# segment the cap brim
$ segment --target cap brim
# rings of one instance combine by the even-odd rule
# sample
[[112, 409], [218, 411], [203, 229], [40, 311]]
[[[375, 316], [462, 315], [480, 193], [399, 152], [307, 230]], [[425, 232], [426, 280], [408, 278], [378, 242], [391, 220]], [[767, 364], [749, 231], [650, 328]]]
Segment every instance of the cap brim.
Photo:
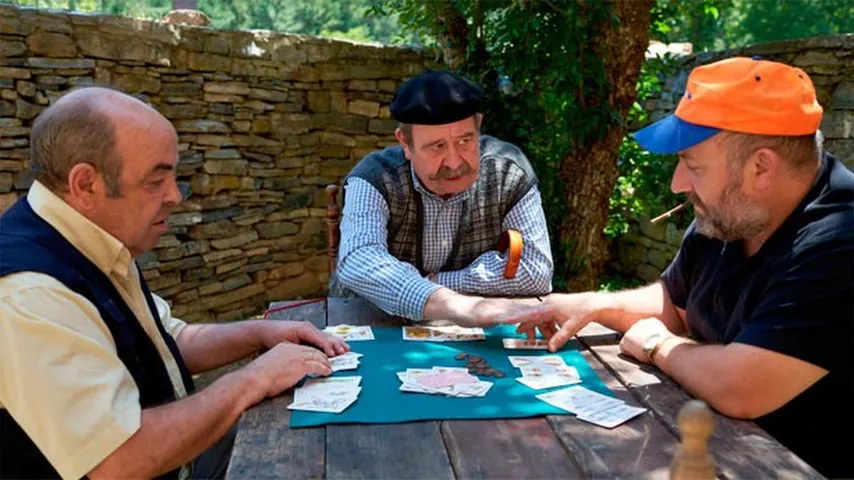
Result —
[[691, 147], [704, 141], [721, 131], [720, 129], [692, 124], [680, 119], [675, 115], [670, 115], [634, 133], [633, 137], [641, 147], [655, 154], [673, 154]]

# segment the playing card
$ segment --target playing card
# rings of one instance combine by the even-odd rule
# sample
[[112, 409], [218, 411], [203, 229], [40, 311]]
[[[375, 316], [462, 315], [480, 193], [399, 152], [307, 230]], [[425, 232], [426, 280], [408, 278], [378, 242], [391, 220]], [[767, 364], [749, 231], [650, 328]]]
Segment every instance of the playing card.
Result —
[[532, 389], [537, 390], [557, 387], [562, 386], [573, 385], [581, 382], [580, 378], [555, 374], [551, 374], [547, 375], [532, 377], [522, 377], [516, 378], [516, 381]]
[[347, 352], [347, 353], [334, 357], [328, 359], [333, 372], [344, 370], [349, 370], [358, 368], [359, 364], [359, 358], [363, 355], [353, 352]]
[[461, 385], [458, 392], [458, 396], [465, 397], [481, 397], [486, 395], [489, 389], [493, 386], [493, 382], [478, 381], [478, 382]]
[[577, 415], [588, 415], [617, 406], [625, 404], [620, 400], [597, 393], [577, 385], [568, 388], [538, 395], [536, 397], [554, 406], [568, 411]]
[[552, 375], [570, 378], [580, 380], [580, 376], [574, 367], [564, 365], [560, 366], [555, 366], [543, 364], [539, 364], [535, 365], [529, 365], [518, 367], [523, 377], [540, 377], [548, 375]]
[[612, 428], [625, 422], [647, 411], [647, 409], [623, 404], [622, 405], [597, 412], [584, 415], [578, 415], [578, 419], [607, 428]]
[[464, 341], [485, 340], [485, 335], [483, 329], [479, 328], [467, 328], [455, 326], [439, 327], [427, 327], [417, 326], [415, 327], [403, 327], [402, 331], [403, 339], [411, 341], [431, 341], [435, 342], [458, 341]]
[[503, 345], [505, 349], [521, 349], [544, 350], [548, 349], [548, 342], [543, 339], [537, 339], [531, 340], [520, 338], [503, 338]]
[[544, 356], [508, 356], [508, 359], [513, 366], [518, 368], [523, 366], [534, 365], [566, 366], [565, 362], [562, 357], [555, 355], [546, 355]]
[[332, 396], [328, 395], [318, 396], [310, 396], [294, 400], [287, 408], [291, 410], [300, 410], [321, 412], [334, 413], [340, 413], [357, 400], [361, 387], [356, 387], [356, 389], [350, 391], [350, 395]]
[[329, 380], [336, 380], [336, 378], [326, 378], [307, 381], [304, 386], [296, 389], [294, 393], [294, 398], [295, 402], [300, 402], [315, 397], [329, 399], [357, 395], [360, 390], [359, 384], [361, 377], [338, 377], [341, 379], [356, 379], [354, 380], [333, 382]]
[[375, 340], [374, 336], [370, 326], [336, 325], [338, 326], [327, 326], [323, 331], [339, 337], [347, 341], [354, 341]]

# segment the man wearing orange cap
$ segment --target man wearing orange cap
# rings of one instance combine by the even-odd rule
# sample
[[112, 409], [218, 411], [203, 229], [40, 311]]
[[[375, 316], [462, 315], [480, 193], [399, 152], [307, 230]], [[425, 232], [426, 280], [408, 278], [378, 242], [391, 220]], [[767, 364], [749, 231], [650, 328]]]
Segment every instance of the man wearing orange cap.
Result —
[[557, 348], [592, 320], [624, 333], [620, 350], [642, 362], [655, 365], [723, 414], [756, 422], [827, 477], [854, 477], [854, 259], [854, 174], [832, 156], [823, 152], [818, 127], [823, 116], [811, 81], [805, 72], [779, 63], [735, 57], [693, 70], [676, 113], [634, 134], [639, 145], [654, 153], [680, 155], [671, 185], [673, 192], [686, 194], [695, 211], [695, 220], [686, 232], [679, 253], [657, 283], [630, 292], [551, 295], [546, 301], [558, 310], [551, 319], [505, 318], [505, 322], [522, 321], [521, 332], [552, 321], [562, 326], [550, 339], [551, 350]]

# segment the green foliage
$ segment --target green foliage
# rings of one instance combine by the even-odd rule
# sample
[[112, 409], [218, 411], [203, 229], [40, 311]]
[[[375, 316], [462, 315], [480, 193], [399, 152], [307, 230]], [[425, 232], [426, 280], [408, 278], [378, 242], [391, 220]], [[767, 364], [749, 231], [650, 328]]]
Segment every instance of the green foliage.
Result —
[[677, 42], [692, 42], [694, 52], [738, 48], [757, 43], [824, 35], [854, 32], [854, 2], [846, 0], [656, 0], [653, 11], [652, 38], [668, 43]]
[[[339, 38], [360, 41], [375, 41], [385, 43], [418, 43], [414, 36], [401, 36], [396, 15], [381, 17], [367, 16], [371, 0], [217, 0], [198, 0], [198, 9], [206, 13], [212, 20], [211, 26], [215, 28], [232, 29], [254, 29], [303, 34], [329, 38]], [[10, 0], [14, 4], [47, 8], [95, 12], [147, 19], [160, 19], [172, 9], [172, 0]]]
[[606, 275], [601, 278], [599, 282], [599, 291], [606, 292], [616, 292], [624, 290], [636, 288], [644, 285], [647, 283], [637, 278], [625, 277], [618, 274], [611, 275]]
[[[486, 92], [484, 132], [519, 146], [526, 154], [537, 172], [555, 260], [555, 288], [563, 290], [563, 282], [577, 271], [584, 259], [573, 255], [573, 243], [561, 241], [559, 229], [567, 214], [566, 196], [559, 170], [562, 158], [580, 145], [586, 145], [605, 134], [617, 118], [607, 101], [608, 89], [603, 61], [591, 45], [604, 29], [612, 28], [614, 19], [611, 5], [604, 2], [580, 2], [573, 0], [522, 2], [501, 1], [451, 0], [445, 3], [416, 0], [375, 0], [374, 14], [398, 13], [405, 29], [420, 36], [425, 44], [439, 46], [445, 27], [438, 19], [447, 17], [441, 10], [449, 3], [465, 17], [469, 31], [466, 61], [460, 72], [478, 82]], [[478, 29], [478, 18], [482, 18], [482, 25]]]
[[[626, 136], [621, 144], [618, 159], [618, 167], [620, 174], [610, 200], [610, 212], [605, 232], [607, 236], [614, 238], [628, 232], [630, 218], [652, 217], [681, 203], [685, 200], [670, 191], [670, 180], [677, 161], [676, 155], [656, 155], [643, 150], [630, 136]], [[641, 106], [639, 102], [660, 94], [662, 81], [674, 73], [678, 64], [674, 59], [668, 57], [663, 59], [651, 59], [644, 63], [638, 83], [638, 100], [631, 109], [628, 116], [629, 125], [648, 124], [648, 114]], [[691, 218], [683, 211], [673, 217], [671, 221], [682, 227], [687, 226]]]

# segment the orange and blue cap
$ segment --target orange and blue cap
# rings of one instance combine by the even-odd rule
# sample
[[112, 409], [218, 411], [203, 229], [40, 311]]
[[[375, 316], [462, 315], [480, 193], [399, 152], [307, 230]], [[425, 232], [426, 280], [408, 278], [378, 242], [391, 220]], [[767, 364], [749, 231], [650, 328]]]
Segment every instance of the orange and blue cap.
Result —
[[815, 133], [820, 125], [823, 111], [816, 98], [816, 94], [812, 81], [803, 70], [780, 63], [744, 57], [735, 57], [696, 68], [690, 73], [686, 86], [686, 91], [673, 114], [636, 132], [633, 136], [644, 149], [657, 154], [671, 154], [687, 149], [724, 130], [752, 134], [774, 136], [801, 136]]

